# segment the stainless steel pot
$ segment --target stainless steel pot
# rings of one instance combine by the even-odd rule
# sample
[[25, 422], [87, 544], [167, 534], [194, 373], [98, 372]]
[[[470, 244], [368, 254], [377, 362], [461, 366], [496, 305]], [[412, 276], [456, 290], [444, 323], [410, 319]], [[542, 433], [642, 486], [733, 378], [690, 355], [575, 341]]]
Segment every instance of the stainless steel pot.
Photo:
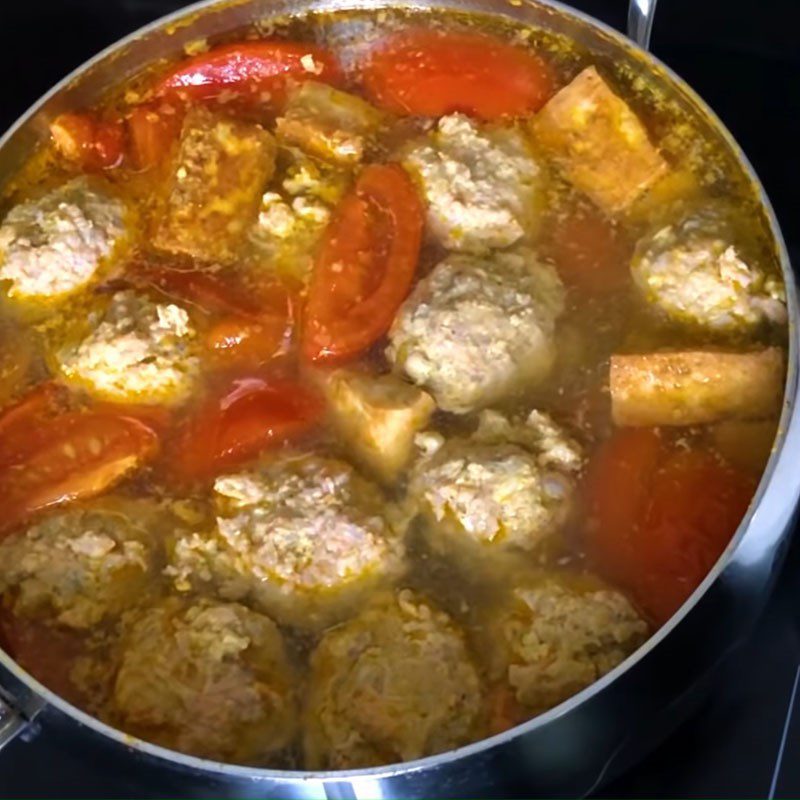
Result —
[[[641, 70], [644, 66], [655, 82], [671, 87], [680, 103], [705, 117], [710, 135], [719, 136], [759, 195], [786, 283], [789, 313], [789, 357], [788, 378], [777, 442], [757, 494], [734, 539], [708, 577], [667, 625], [614, 671], [558, 707], [508, 732], [460, 749], [414, 762], [368, 770], [319, 773], [282, 771], [236, 767], [185, 756], [136, 740], [88, 716], [45, 688], [0, 650], [0, 747], [19, 734], [34, 736], [40, 724], [49, 727], [48, 736], [82, 737], [80, 746], [87, 758], [100, 759], [98, 769], [155, 769], [167, 793], [248, 797], [337, 798], [483, 796], [507, 796], [523, 785], [525, 796], [583, 795], [642, 755], [686, 715], [714, 673], [714, 667], [747, 632], [760, 611], [782, 560], [800, 490], [800, 406], [798, 402], [798, 299], [788, 257], [772, 208], [745, 156], [715, 116], [675, 74], [614, 30], [551, 0], [237, 0], [221, 4], [209, 0], [158, 21], [108, 48], [57, 85], [24, 115], [0, 141], [0, 186], [9, 178], [35, 145], [48, 135], [48, 121], [61, 110], [93, 103], [109, 88], [153, 60], [178, 53], [186, 42], [278, 15], [308, 11], [387, 6], [438, 7], [495, 13], [567, 34], [606, 57]], [[646, 47], [655, 0], [631, 0], [630, 25], [637, 39]]]

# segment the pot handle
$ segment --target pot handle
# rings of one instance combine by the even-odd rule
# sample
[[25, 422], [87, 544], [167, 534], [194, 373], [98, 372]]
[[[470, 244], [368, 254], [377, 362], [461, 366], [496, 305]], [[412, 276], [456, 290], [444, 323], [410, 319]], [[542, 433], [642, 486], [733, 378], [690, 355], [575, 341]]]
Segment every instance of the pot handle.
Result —
[[648, 50], [649, 46], [657, 0], [629, 0], [627, 23], [627, 35], [644, 50]]
[[21, 733], [29, 726], [30, 722], [23, 714], [18, 711], [10, 701], [5, 693], [0, 688], [0, 751]]

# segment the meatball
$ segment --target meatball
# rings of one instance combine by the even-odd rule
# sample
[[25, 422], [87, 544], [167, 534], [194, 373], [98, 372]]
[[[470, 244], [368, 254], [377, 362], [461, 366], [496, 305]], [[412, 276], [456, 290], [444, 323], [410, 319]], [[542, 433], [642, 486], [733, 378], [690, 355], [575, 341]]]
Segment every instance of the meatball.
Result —
[[590, 576], [549, 573], [528, 579], [512, 591], [501, 608], [493, 613], [488, 627], [495, 637], [491, 652], [495, 653], [497, 669], [514, 693], [516, 699], [528, 712], [539, 713], [558, 704], [589, 685], [619, 664], [648, 638], [648, 626], [625, 596]]
[[403, 562], [402, 542], [385, 514], [392, 511], [379, 490], [343, 461], [314, 455], [284, 454], [251, 471], [219, 477], [214, 484], [217, 529], [210, 533], [180, 537], [175, 544], [170, 571], [178, 589], [205, 588], [226, 599], [244, 600], [287, 624], [312, 629], [327, 625], [350, 612], [369, 591], [399, 575]]
[[509, 246], [521, 240], [533, 225], [539, 192], [540, 172], [524, 136], [514, 128], [481, 127], [464, 115], [454, 114], [440, 118], [437, 130], [411, 148], [403, 158], [403, 165], [420, 184], [428, 206], [428, 229], [432, 236], [447, 249], [478, 253]]
[[409, 484], [408, 497], [411, 508], [422, 512], [426, 519], [425, 533], [434, 550], [475, 555], [482, 565], [511, 556], [514, 561], [521, 551], [533, 550], [560, 530], [572, 509], [575, 490], [575, 475], [581, 467], [581, 449], [544, 413], [534, 410], [526, 418], [512, 421], [495, 411], [484, 411], [474, 435], [445, 441], [436, 434], [428, 434], [419, 441], [429, 450], [414, 467]]
[[78, 342], [62, 348], [56, 355], [57, 366], [68, 383], [81, 387], [97, 397], [116, 402], [161, 403], [178, 403], [184, 401], [194, 386], [200, 367], [196, 334], [185, 309], [170, 303], [157, 303], [132, 291], [123, 291], [114, 295], [102, 318], [91, 333]]
[[10, 281], [9, 296], [21, 300], [46, 300], [68, 294], [90, 283], [104, 259], [108, 257], [123, 233], [124, 205], [97, 185], [79, 177], [39, 198], [18, 205], [8, 214], [0, 228], [0, 280]]
[[439, 408], [461, 414], [490, 404], [517, 390], [543, 380], [551, 369], [555, 354], [555, 324], [564, 307], [564, 288], [552, 267], [539, 263], [529, 250], [499, 253], [488, 259], [457, 255], [450, 256], [440, 263], [420, 282], [400, 309], [391, 329], [387, 357], [414, 382], [432, 393]]
[[345, 769], [366, 767], [420, 758], [461, 746], [483, 735], [483, 702], [481, 682], [461, 632], [445, 613], [411, 591], [404, 590], [392, 595], [376, 598], [358, 617], [326, 633], [313, 655], [305, 718], [304, 746], [307, 769]]
[[165, 747], [206, 758], [245, 764], [260, 764], [290, 744], [297, 730], [296, 677], [277, 626], [268, 618], [237, 604], [223, 604], [203, 599], [191, 602], [172, 597], [128, 620], [121, 644], [119, 666], [105, 716], [122, 728]]
[[631, 268], [633, 279], [646, 300], [674, 321], [725, 334], [748, 332], [765, 322], [783, 324], [786, 320], [785, 293], [780, 279], [746, 263], [737, 250], [726, 238], [713, 213], [691, 216], [679, 224], [665, 227], [638, 243]]
[[56, 513], [34, 524], [26, 531], [12, 535], [0, 544], [0, 589], [16, 615], [52, 618], [60, 624], [77, 629], [86, 629], [108, 618], [116, 616], [139, 601], [155, 578], [158, 564], [158, 551], [152, 531], [159, 524], [157, 506], [147, 501], [105, 499], [98, 502]]

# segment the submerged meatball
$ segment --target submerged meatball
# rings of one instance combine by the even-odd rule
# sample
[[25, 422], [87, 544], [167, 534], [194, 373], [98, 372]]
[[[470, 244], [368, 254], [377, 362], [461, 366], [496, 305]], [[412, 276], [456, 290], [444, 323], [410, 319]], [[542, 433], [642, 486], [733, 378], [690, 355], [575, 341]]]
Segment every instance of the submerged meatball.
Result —
[[780, 279], [766, 274], [760, 268], [746, 264], [736, 248], [727, 241], [713, 214], [700, 214], [662, 229], [638, 243], [632, 264], [633, 279], [646, 299], [673, 320], [722, 333], [748, 332], [763, 322], [782, 324], [786, 321], [785, 293]]
[[466, 744], [482, 735], [483, 712], [481, 683], [460, 630], [446, 614], [411, 591], [405, 590], [375, 600], [356, 618], [326, 633], [312, 657], [310, 686], [307, 695], [305, 738], [306, 767], [310, 769], [344, 769], [366, 767], [420, 758]]
[[481, 127], [464, 115], [455, 114], [441, 118], [436, 131], [412, 148], [404, 157], [403, 165], [420, 182], [428, 207], [428, 226], [432, 236], [448, 249], [479, 253], [512, 245], [523, 237], [532, 225], [538, 191], [539, 170], [523, 135], [513, 128]]
[[257, 765], [287, 746], [294, 736], [297, 720], [295, 676], [277, 626], [268, 618], [237, 604], [220, 604], [205, 600], [186, 602], [173, 597], [131, 619], [122, 640], [120, 660], [106, 717], [126, 730], [169, 748], [206, 758]]
[[186, 311], [175, 304], [156, 303], [132, 291], [123, 291], [114, 295], [102, 319], [93, 331], [76, 345], [64, 348], [56, 356], [62, 376], [70, 383], [85, 389], [95, 396], [116, 402], [177, 403], [186, 399], [198, 375], [200, 364], [196, 349], [196, 334]]
[[558, 704], [589, 685], [619, 664], [648, 638], [648, 626], [625, 597], [592, 577], [551, 573], [527, 581], [513, 590], [502, 608], [492, 615], [490, 626], [500, 646], [492, 650], [498, 655], [497, 664], [519, 703], [530, 712], [539, 713]]
[[152, 531], [157, 519], [156, 506], [148, 501], [118, 501], [106, 500], [56, 513], [32, 525], [27, 531], [12, 535], [0, 544], [0, 591], [6, 595], [15, 614], [22, 616], [51, 617], [60, 624], [78, 629], [84, 629], [117, 615], [140, 600], [154, 580], [158, 559], [156, 541]]
[[123, 204], [84, 178], [77, 178], [38, 199], [20, 204], [9, 213], [0, 227], [0, 280], [11, 280], [10, 297], [22, 300], [44, 300], [67, 294], [88, 284], [123, 232]]
[[347, 614], [375, 586], [395, 578], [402, 566], [402, 543], [385, 516], [389, 507], [379, 490], [342, 461], [313, 455], [283, 455], [252, 471], [219, 477], [214, 484], [218, 529], [210, 534], [195, 534], [180, 538], [175, 544], [170, 574], [174, 576], [179, 591], [193, 586], [210, 588], [226, 599], [244, 599], [283, 622], [305, 628], [318, 628]]
[[387, 357], [415, 383], [428, 389], [442, 410], [463, 413], [487, 405], [519, 389], [545, 379], [552, 366], [555, 353], [554, 333], [556, 320], [564, 308], [564, 289], [554, 269], [538, 262], [529, 250], [497, 254], [490, 259], [453, 255], [441, 262], [417, 286], [401, 308], [391, 329]]
[[477, 431], [470, 437], [455, 438], [445, 442], [434, 434], [420, 440], [430, 448], [412, 471], [408, 494], [412, 509], [421, 511], [427, 519], [426, 534], [434, 549], [477, 554], [481, 562], [533, 549], [557, 532], [565, 522], [572, 508], [575, 489], [575, 474], [581, 466], [581, 450], [547, 415], [534, 410], [525, 419], [512, 421], [495, 411], [483, 411]]

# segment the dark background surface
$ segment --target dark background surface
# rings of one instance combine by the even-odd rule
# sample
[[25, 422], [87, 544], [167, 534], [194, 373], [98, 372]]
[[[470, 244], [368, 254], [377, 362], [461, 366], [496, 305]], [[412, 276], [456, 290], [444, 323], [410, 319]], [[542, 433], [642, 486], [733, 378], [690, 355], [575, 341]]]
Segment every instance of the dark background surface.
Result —
[[[797, 610], [800, 606], [800, 542], [793, 547], [777, 591], [751, 641], [731, 657], [702, 711], [633, 771], [604, 790], [607, 797], [800, 797], [800, 711], [792, 713], [800, 668]], [[758, 172], [774, 205], [796, 263], [800, 252], [800, 48], [800, 0], [660, 0], [652, 49], [708, 101], [736, 137]], [[54, 82], [95, 52], [148, 21], [186, 4], [175, 0], [0, 0], [0, 131], [4, 129]], [[88, 763], [79, 748], [45, 729], [33, 743], [15, 742], [0, 755], [0, 797], [153, 797], [177, 794], [177, 785], [148, 785], [140, 774]], [[574, 0], [573, 5], [619, 28], [625, 24], [625, 0]]]

